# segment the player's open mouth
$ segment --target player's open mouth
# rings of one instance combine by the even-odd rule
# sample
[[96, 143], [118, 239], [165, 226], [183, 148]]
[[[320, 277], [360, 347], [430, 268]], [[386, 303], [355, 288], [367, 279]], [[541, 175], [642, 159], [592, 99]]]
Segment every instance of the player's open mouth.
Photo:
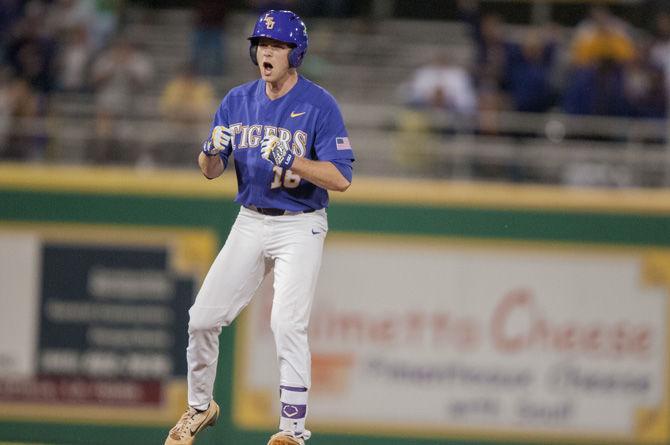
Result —
[[273, 68], [273, 66], [272, 64], [268, 62], [264, 62], [262, 66], [263, 66], [263, 70], [264, 74], [269, 75], [271, 72]]

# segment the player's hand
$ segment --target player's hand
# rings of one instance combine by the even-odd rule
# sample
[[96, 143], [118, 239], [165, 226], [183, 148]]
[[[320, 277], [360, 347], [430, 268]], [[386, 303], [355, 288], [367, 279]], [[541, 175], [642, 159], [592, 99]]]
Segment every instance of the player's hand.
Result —
[[213, 129], [211, 138], [207, 140], [203, 143], [202, 151], [208, 156], [214, 156], [223, 151], [227, 148], [230, 142], [231, 138], [231, 133], [228, 127], [222, 126], [217, 126]]
[[295, 155], [291, 150], [287, 143], [282, 141], [277, 136], [269, 135], [262, 140], [261, 147], [261, 155], [262, 157], [275, 165], [287, 170], [292, 166], [295, 159]]

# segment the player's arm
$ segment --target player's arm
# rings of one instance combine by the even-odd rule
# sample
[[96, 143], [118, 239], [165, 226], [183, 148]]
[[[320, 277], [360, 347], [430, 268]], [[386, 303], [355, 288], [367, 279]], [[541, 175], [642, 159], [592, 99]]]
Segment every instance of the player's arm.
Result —
[[283, 142], [276, 135], [267, 135], [261, 143], [261, 157], [284, 170], [290, 170], [304, 179], [318, 186], [328, 190], [337, 191], [345, 191], [349, 187], [351, 180], [351, 166], [340, 163], [336, 164], [337, 161], [318, 161], [306, 159], [297, 156], [292, 152], [287, 143]]
[[221, 155], [225, 156], [227, 161], [227, 150], [230, 144], [231, 136], [230, 130], [224, 126], [217, 126], [213, 129], [211, 138], [204, 141], [202, 149], [198, 157], [198, 164], [204, 176], [209, 179], [213, 179], [221, 175], [225, 169], [226, 165]]
[[202, 152], [198, 156], [198, 164], [204, 176], [209, 179], [213, 179], [220, 176], [223, 172], [225, 167], [221, 157], [217, 155], [213, 156], [209, 156]]
[[317, 161], [306, 159], [296, 156], [290, 169], [294, 173], [300, 176], [304, 179], [322, 188], [333, 191], [338, 191], [343, 192], [347, 190], [350, 185], [350, 181], [346, 178], [334, 164], [328, 161]]

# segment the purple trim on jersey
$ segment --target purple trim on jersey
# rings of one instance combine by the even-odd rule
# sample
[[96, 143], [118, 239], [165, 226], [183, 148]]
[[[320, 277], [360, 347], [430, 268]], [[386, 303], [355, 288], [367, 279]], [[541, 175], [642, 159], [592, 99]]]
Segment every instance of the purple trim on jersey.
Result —
[[[355, 159], [352, 149], [342, 149], [341, 139], [348, 137], [341, 113], [335, 99], [324, 89], [299, 75], [297, 84], [285, 95], [275, 100], [270, 100], [265, 92], [265, 82], [260, 79], [234, 88], [224, 98], [213, 120], [212, 127], [223, 125], [232, 130], [231, 146], [220, 155], [226, 164], [231, 153], [234, 157], [238, 186], [238, 192], [235, 201], [242, 205], [251, 206], [277, 208], [293, 211], [302, 211], [327, 207], [329, 202], [328, 191], [294, 175], [279, 170], [260, 156], [260, 144], [265, 134], [273, 133], [287, 141], [296, 154], [307, 159], [325, 161], [341, 161], [349, 164]], [[336, 142], [339, 137], [340, 143], [339, 150]]]
[[281, 408], [281, 416], [285, 418], [292, 419], [301, 419], [306, 417], [307, 405], [296, 405], [284, 403], [282, 401]]
[[280, 389], [295, 392], [306, 392], [307, 390], [307, 388], [303, 387], [294, 387], [282, 385], [281, 384]]

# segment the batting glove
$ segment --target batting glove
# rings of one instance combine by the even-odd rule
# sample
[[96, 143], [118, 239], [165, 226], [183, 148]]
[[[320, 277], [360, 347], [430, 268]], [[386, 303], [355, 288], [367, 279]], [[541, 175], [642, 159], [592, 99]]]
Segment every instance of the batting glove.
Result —
[[216, 126], [212, 132], [212, 137], [204, 142], [202, 151], [208, 156], [214, 156], [225, 150], [228, 146], [230, 142], [231, 138], [231, 132], [227, 127], [223, 126]]
[[295, 160], [295, 154], [290, 149], [287, 143], [282, 141], [277, 136], [271, 135], [267, 135], [263, 140], [261, 144], [261, 157], [276, 165], [286, 170], [291, 168]]

